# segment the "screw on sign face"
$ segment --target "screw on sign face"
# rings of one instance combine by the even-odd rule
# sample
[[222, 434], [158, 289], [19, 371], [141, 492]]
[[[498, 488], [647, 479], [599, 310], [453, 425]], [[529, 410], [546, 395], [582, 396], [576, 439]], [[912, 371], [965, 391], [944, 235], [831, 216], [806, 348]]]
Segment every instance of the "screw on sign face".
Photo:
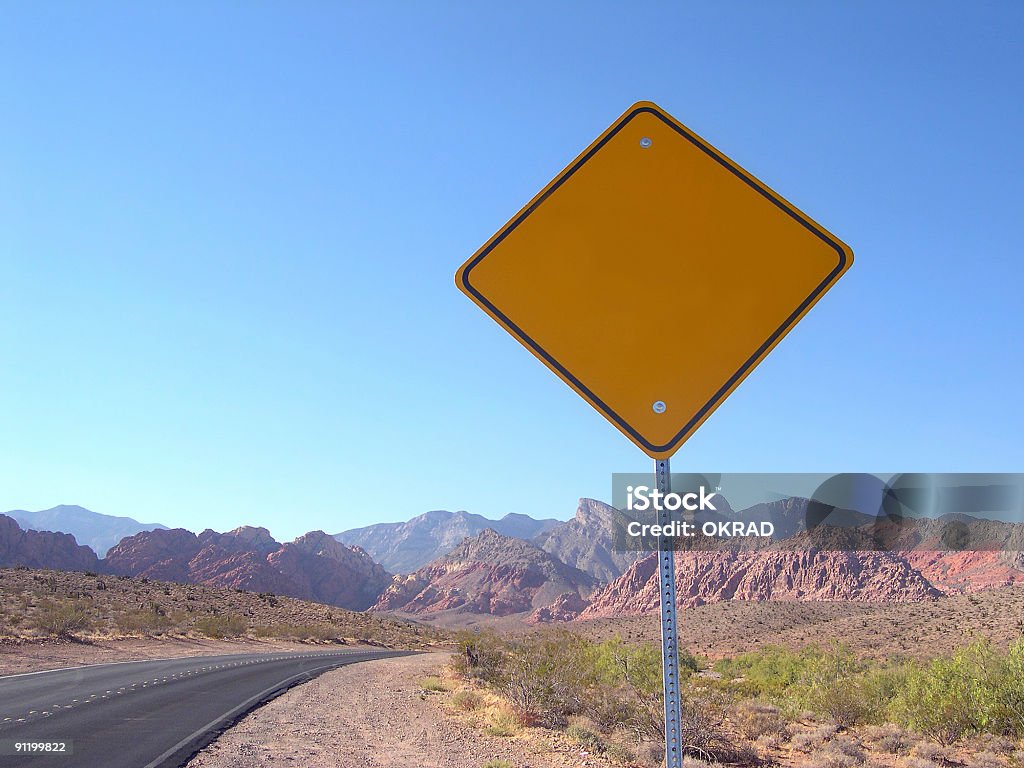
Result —
[[[655, 461], [659, 491], [670, 491], [669, 458], [852, 265], [854, 255], [848, 246], [654, 104], [641, 101], [631, 107], [544, 188], [460, 268], [455, 280], [461, 290]], [[659, 542], [666, 699], [668, 768], [681, 765], [675, 629], [674, 561], [668, 539]], [[655, 348], [659, 351], [657, 364], [634, 368], [626, 363]]]

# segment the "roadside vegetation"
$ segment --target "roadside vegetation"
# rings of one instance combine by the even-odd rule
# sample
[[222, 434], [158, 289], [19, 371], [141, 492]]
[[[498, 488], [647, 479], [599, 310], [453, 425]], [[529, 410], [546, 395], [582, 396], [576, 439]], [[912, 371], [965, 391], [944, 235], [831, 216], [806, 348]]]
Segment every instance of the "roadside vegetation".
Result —
[[[977, 766], [1024, 766], [1024, 637], [1003, 650], [984, 640], [963, 647], [950, 655], [927, 660], [894, 658], [882, 661], [861, 659], [841, 644], [792, 650], [772, 646], [711, 664], [684, 653], [682, 659], [684, 749], [692, 766], [705, 762], [744, 765], [779, 763], [817, 768]], [[448, 699], [451, 707], [464, 712], [492, 711], [479, 722], [495, 735], [513, 735], [523, 727], [540, 726], [554, 731], [589, 755], [599, 755], [618, 765], [659, 766], [663, 739], [660, 648], [652, 644], [631, 645], [614, 638], [595, 642], [567, 632], [545, 631], [507, 640], [488, 632], [463, 634], [450, 672], [462, 683]], [[493, 710], [505, 707], [505, 726], [495, 729]]]
[[13, 643], [45, 639], [69, 642], [86, 642], [130, 638], [168, 639], [187, 638], [278, 640], [308, 643], [363, 643], [394, 647], [420, 648], [451, 642], [446, 632], [430, 627], [271, 594], [96, 574], [9, 568], [0, 570], [0, 642]]

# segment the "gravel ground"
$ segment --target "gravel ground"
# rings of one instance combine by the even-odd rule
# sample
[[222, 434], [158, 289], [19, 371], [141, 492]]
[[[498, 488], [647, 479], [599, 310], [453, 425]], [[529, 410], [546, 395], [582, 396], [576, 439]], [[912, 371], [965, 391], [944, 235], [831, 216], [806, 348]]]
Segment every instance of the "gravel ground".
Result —
[[551, 743], [532, 728], [513, 738], [492, 737], [459, 722], [435, 696], [424, 696], [416, 680], [436, 672], [447, 660], [447, 655], [428, 654], [356, 664], [326, 673], [311, 682], [295, 688], [247, 716], [194, 758], [186, 768], [443, 768], [481, 768], [490, 760], [505, 760], [516, 768], [561, 768], [608, 765], [566, 744]]

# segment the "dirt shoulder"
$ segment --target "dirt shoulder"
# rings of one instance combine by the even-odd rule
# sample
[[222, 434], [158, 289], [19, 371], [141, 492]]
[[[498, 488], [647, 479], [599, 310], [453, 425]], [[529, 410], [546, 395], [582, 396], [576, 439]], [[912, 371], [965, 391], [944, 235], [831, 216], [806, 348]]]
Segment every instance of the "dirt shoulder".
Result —
[[264, 641], [248, 639], [220, 640], [197, 638], [175, 638], [161, 639], [127, 638], [85, 642], [61, 642], [50, 640], [0, 642], [0, 676], [93, 664], [165, 658], [288, 650], [307, 651], [322, 647], [340, 647], [337, 645], [321, 646], [303, 643], [280, 641]]
[[397, 765], [421, 768], [482, 768], [490, 761], [503, 760], [515, 768], [573, 768], [608, 765], [569, 745], [551, 741], [535, 729], [526, 729], [512, 737], [491, 736], [458, 720], [436, 696], [424, 693], [418, 681], [439, 671], [449, 658], [444, 654], [427, 654], [356, 664], [332, 671], [292, 690], [247, 716], [194, 758], [187, 768], [274, 768], [300, 765], [306, 768], [392, 768]]

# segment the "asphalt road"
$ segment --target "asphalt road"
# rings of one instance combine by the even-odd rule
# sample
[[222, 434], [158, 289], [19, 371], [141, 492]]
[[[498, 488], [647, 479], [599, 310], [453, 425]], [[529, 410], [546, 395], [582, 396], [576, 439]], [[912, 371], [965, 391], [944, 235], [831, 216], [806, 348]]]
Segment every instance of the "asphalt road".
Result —
[[[0, 765], [4, 768], [168, 768], [182, 766], [192, 755], [247, 712], [295, 684], [306, 681], [327, 670], [356, 662], [402, 655], [408, 652], [346, 649], [294, 653], [284, 652], [256, 654], [194, 657], [98, 665], [0, 677]], [[70, 753], [10, 754], [18, 742], [70, 742]]]

